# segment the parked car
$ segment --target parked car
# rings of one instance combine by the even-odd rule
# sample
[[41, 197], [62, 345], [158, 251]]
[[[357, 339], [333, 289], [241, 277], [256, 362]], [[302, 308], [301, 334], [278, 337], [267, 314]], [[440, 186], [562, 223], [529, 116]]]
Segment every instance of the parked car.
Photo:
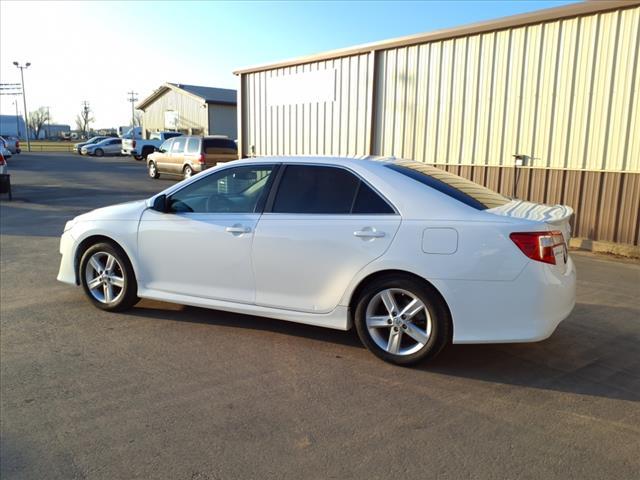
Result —
[[118, 138], [113, 138], [109, 137], [96, 143], [89, 144], [82, 147], [81, 151], [83, 155], [94, 155], [98, 157], [101, 157], [105, 155], [120, 155], [122, 143], [122, 139]]
[[12, 193], [11, 186], [10, 177], [6, 160], [2, 153], [0, 153], [0, 194], [4, 194], [4, 193], [8, 194], [9, 200], [12, 200]]
[[3, 142], [0, 142], [0, 154], [6, 159], [7, 159], [11, 158], [12, 154], [10, 150], [7, 148]]
[[7, 150], [12, 154], [20, 154], [21, 150], [19, 140], [19, 138], [14, 136], [0, 136], [0, 141]]
[[148, 155], [149, 155], [155, 151], [168, 139], [175, 137], [182, 136], [183, 134], [179, 132], [157, 132], [150, 135], [149, 139], [123, 139], [122, 146], [122, 154], [132, 156], [137, 160], [146, 160]]
[[67, 222], [59, 245], [62, 256], [58, 280], [82, 286], [91, 304], [106, 311], [123, 311], [145, 298], [268, 317], [343, 330], [354, 325], [364, 345], [383, 360], [399, 364], [409, 364], [435, 356], [447, 343], [534, 342], [548, 337], [575, 306], [576, 267], [567, 252], [572, 208], [512, 200], [466, 179], [419, 162], [390, 159], [303, 158], [267, 157], [229, 162], [174, 185], [149, 199], [98, 209]]
[[82, 155], [82, 147], [87, 146], [94, 144], [111, 137], [105, 136], [95, 136], [86, 141], [74, 144], [73, 149], [73, 151], [77, 153]]
[[153, 179], [159, 178], [160, 174], [168, 174], [181, 175], [185, 178], [189, 178], [194, 174], [223, 162], [227, 162], [238, 158], [236, 142], [225, 137], [211, 136], [207, 137], [193, 136], [181, 136], [166, 140], [157, 151], [147, 157], [148, 174]]

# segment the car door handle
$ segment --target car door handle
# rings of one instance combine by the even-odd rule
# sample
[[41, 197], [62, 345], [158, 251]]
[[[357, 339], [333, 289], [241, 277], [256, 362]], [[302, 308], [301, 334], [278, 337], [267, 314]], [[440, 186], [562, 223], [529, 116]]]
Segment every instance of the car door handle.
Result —
[[385, 233], [371, 229], [364, 229], [362, 230], [353, 232], [354, 236], [361, 238], [381, 238], [385, 236]]
[[251, 232], [251, 228], [239, 225], [233, 225], [235, 226], [230, 226], [225, 228], [225, 231], [229, 233], [236, 234], [242, 234]]

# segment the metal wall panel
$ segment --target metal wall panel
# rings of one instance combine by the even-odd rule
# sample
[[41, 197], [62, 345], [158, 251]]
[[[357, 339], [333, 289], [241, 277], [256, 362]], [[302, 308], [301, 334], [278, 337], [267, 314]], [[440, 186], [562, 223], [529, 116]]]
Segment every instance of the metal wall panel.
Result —
[[[349, 156], [366, 155], [369, 151], [372, 113], [370, 104], [373, 69], [371, 53], [347, 57], [241, 75], [243, 93], [242, 120], [243, 155], [345, 155]], [[335, 73], [334, 101], [313, 101], [278, 104], [270, 103], [270, 78], [288, 76], [301, 82], [292, 88], [305, 89], [303, 73], [329, 69]]]
[[208, 132], [208, 116], [207, 107], [202, 100], [199, 100], [189, 95], [182, 94], [173, 90], [169, 90], [147, 107], [143, 114], [143, 129], [147, 131], [161, 131], [165, 130], [165, 111], [175, 111], [178, 115], [178, 130], [201, 129], [206, 135]]
[[527, 166], [610, 171], [640, 171], [640, 130], [638, 52], [640, 48], [640, 6], [453, 39], [378, 51], [376, 81], [377, 93], [374, 154], [408, 157], [434, 164], [513, 165], [513, 154], [527, 155]]
[[572, 236], [596, 240], [638, 245], [640, 230], [640, 173], [629, 173], [538, 168], [523, 168], [469, 165], [434, 165], [482, 184], [503, 194], [541, 203], [552, 204], [562, 203], [571, 206], [575, 211]]

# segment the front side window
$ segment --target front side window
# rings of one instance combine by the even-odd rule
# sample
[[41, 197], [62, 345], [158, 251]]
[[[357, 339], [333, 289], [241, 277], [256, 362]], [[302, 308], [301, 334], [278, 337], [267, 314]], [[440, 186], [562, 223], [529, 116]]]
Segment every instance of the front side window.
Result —
[[261, 210], [266, 192], [266, 187], [274, 167], [273, 165], [252, 165], [225, 169], [209, 175], [181, 189], [170, 197], [171, 211], [178, 213], [253, 213]]
[[327, 166], [288, 165], [281, 179], [271, 212], [276, 213], [317, 214], [394, 214], [392, 207], [365, 183], [352, 173], [342, 168]]
[[171, 148], [172, 142], [173, 144], [173, 139], [170, 139], [163, 142], [159, 150], [162, 152], [169, 152]]

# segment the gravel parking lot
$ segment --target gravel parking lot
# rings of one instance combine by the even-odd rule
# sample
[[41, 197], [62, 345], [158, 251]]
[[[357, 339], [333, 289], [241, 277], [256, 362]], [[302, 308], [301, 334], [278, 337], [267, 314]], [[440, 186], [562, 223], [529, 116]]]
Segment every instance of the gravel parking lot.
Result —
[[0, 355], [1, 415], [0, 474], [1, 478], [129, 478], [210, 479], [251, 478], [546, 478], [638, 478], [640, 465], [640, 265], [636, 262], [574, 252], [579, 278], [577, 308], [549, 340], [535, 344], [451, 346], [433, 363], [410, 369], [386, 365], [362, 348], [354, 332], [339, 332], [278, 321], [147, 301], [125, 314], [108, 314], [93, 308], [77, 289], [56, 282], [59, 236], [66, 219], [96, 207], [146, 197], [176, 180], [147, 178], [144, 165], [127, 158], [90, 158], [61, 154], [22, 154], [10, 160], [14, 201], [1, 200]]

